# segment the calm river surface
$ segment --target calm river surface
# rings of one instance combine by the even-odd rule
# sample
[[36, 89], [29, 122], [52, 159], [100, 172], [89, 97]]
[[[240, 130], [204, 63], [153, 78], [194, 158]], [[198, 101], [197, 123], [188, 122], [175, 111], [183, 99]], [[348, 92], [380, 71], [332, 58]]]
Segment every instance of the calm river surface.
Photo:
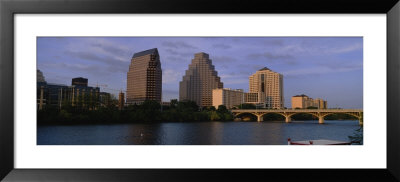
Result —
[[294, 140], [309, 140], [324, 139], [348, 141], [348, 136], [353, 134], [355, 130], [359, 128], [358, 121], [344, 120], [326, 120], [324, 124], [319, 124], [316, 119], [311, 121], [293, 121], [290, 123], [268, 121], [260, 122], [211, 122], [179, 123], [134, 124], [93, 125], [57, 126], [39, 126], [37, 129], [37, 145], [132, 145], [136, 144], [155, 145], [161, 144], [162, 145], [287, 145], [287, 138]]

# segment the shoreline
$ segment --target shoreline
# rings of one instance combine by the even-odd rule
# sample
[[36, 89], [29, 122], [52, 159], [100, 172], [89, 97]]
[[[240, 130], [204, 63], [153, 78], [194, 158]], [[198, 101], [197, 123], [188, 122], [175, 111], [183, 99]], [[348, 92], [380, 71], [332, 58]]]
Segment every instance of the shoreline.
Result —
[[[158, 121], [153, 121], [133, 122], [88, 122], [72, 123], [68, 122], [48, 123], [37, 123], [37, 126], [70, 126], [89, 125], [110, 125], [129, 124], [153, 124], [172, 123], [196, 123], [215, 122], [219, 122], [223, 123], [228, 122], [244, 122], [257, 123], [257, 121], [233, 121], [235, 120], [227, 121], [213, 121], [209, 120], [211, 121], [166, 121], [162, 122]], [[266, 122], [285, 123], [285, 121], [283, 120], [271, 120], [269, 121], [260, 121], [262, 122]], [[326, 120], [329, 121], [356, 121], [358, 120], [345, 119], [347, 120], [334, 119], [336, 120]], [[318, 122], [318, 120], [292, 120], [292, 122], [301, 121], [314, 121]]]

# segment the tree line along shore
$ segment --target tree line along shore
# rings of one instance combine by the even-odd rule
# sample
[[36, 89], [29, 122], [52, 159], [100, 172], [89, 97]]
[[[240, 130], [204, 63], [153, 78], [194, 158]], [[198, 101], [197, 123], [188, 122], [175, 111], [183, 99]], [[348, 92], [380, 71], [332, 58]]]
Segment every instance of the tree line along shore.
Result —
[[[223, 105], [219, 105], [217, 109], [213, 106], [200, 108], [194, 101], [183, 101], [171, 100], [170, 105], [166, 106], [154, 101], [146, 101], [139, 105], [130, 105], [121, 110], [116, 107], [100, 107], [96, 109], [91, 109], [83, 107], [74, 107], [70, 105], [64, 105], [61, 110], [55, 106], [49, 105], [38, 111], [37, 120], [39, 125], [58, 124], [101, 124], [124, 123], [140, 123], [163, 122], [190, 122], [213, 121], [232, 121], [240, 120], [242, 119], [235, 118], [229, 110]], [[356, 120], [357, 118], [344, 114], [333, 114], [325, 117], [325, 120]], [[309, 114], [300, 113], [292, 116], [292, 120], [314, 120], [319, 119]], [[264, 115], [264, 121], [284, 121], [284, 117], [278, 114], [271, 113], [271, 114]], [[247, 121], [256, 121], [256, 117], [250, 114], [244, 114], [239, 117]], [[239, 109], [257, 109], [253, 104], [243, 104], [236, 107]], [[317, 108], [308, 108], [312, 110]]]

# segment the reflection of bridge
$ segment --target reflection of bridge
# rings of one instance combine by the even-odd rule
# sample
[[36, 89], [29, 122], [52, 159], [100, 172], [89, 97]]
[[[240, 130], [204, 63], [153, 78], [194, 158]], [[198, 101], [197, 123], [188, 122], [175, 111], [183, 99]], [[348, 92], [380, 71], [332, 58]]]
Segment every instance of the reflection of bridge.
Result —
[[319, 118], [319, 123], [322, 124], [324, 123], [324, 117], [329, 115], [332, 114], [341, 113], [353, 116], [357, 118], [358, 118], [360, 126], [361, 125], [363, 124], [363, 110], [361, 109], [275, 109], [271, 110], [263, 109], [233, 109], [231, 111], [234, 116], [237, 117], [242, 114], [248, 113], [257, 116], [257, 121], [263, 121], [263, 116], [270, 113], [274, 113], [279, 114], [285, 117], [285, 121], [288, 123], [291, 122], [291, 116], [301, 113], [307, 113]]

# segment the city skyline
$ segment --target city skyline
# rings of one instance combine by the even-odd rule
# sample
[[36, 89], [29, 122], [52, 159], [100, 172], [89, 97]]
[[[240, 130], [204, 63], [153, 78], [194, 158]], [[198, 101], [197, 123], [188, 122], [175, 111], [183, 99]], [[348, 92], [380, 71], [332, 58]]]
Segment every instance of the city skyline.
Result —
[[241, 89], [248, 92], [248, 79], [251, 74], [264, 67], [268, 67], [284, 76], [284, 95], [286, 108], [291, 105], [290, 98], [295, 95], [304, 94], [314, 98], [321, 98], [329, 102], [329, 107], [356, 108], [362, 108], [363, 88], [362, 70], [363, 60], [362, 37], [348, 37], [344, 38], [334, 37], [239, 37], [140, 37], [84, 37], [49, 38], [39, 37], [38, 42], [38, 69], [42, 71], [47, 81], [51, 83], [69, 84], [71, 79], [75, 77], [84, 77], [89, 79], [89, 86], [108, 84], [107, 88], [101, 87], [101, 91], [109, 92], [118, 97], [118, 90], [126, 90], [126, 75], [128, 71], [131, 58], [134, 53], [153, 48], [158, 48], [162, 67], [163, 78], [162, 83], [163, 93], [163, 101], [179, 98], [179, 82], [182, 78], [195, 53], [200, 52], [205, 52], [209, 54], [215, 68], [224, 84], [224, 88]]

